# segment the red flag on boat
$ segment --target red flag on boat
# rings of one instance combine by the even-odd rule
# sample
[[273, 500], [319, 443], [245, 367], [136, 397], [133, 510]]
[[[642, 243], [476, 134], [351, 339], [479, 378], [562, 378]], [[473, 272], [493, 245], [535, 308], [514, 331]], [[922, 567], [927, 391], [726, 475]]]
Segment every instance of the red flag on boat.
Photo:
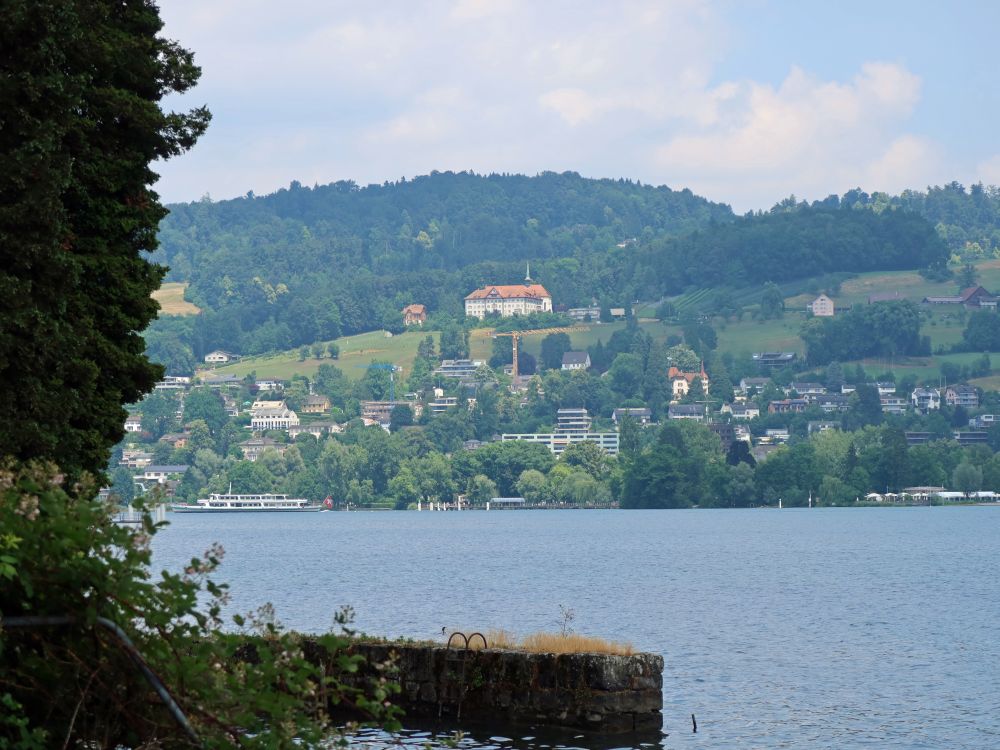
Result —
[[331, 509], [333, 508], [333, 505], [332, 496], [328, 496], [324, 499], [323, 504], [326, 508]]

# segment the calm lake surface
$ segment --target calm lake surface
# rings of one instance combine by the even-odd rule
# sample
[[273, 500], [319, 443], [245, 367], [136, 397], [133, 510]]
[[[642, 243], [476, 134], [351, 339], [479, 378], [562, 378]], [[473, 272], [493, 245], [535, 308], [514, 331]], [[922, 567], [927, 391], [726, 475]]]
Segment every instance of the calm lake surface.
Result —
[[[217, 579], [230, 583], [235, 612], [272, 602], [283, 625], [303, 631], [328, 631], [341, 604], [355, 607], [357, 629], [373, 634], [438, 639], [442, 629], [506, 629], [519, 633], [559, 629], [559, 604], [575, 611], [574, 631], [627, 642], [665, 657], [663, 747], [746, 748], [1000, 748], [1000, 506], [898, 509], [626, 511], [377, 512], [193, 516], [176, 514], [154, 543], [156, 567], [176, 571], [217, 540], [227, 552]], [[480, 732], [462, 742], [463, 748], [586, 746], [588, 742], [572, 736], [543, 741], [524, 731], [501, 738]], [[419, 746], [429, 735], [415, 732], [404, 743]], [[697, 716], [699, 733], [691, 734], [691, 713]]]

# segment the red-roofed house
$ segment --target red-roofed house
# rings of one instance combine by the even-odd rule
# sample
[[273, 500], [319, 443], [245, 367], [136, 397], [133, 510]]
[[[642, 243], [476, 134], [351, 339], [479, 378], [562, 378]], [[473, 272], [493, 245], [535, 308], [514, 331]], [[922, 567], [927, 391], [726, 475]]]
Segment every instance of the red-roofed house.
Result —
[[492, 313], [498, 313], [503, 319], [518, 315], [529, 315], [535, 312], [552, 312], [552, 295], [540, 284], [511, 284], [504, 286], [486, 286], [475, 291], [465, 298], [465, 313], [468, 317], [481, 319]]
[[402, 312], [404, 325], [408, 326], [416, 324], [421, 326], [426, 321], [427, 317], [426, 307], [422, 304], [412, 304], [405, 306]]
[[672, 388], [672, 396], [674, 400], [678, 400], [688, 394], [691, 385], [696, 378], [700, 379], [704, 394], [707, 395], [709, 391], [709, 380], [702, 364], [699, 372], [684, 372], [673, 366], [669, 368], [667, 376]]
[[465, 299], [465, 315], [481, 319], [490, 314], [498, 314], [502, 317], [511, 317], [517, 315], [527, 315], [532, 313], [552, 311], [552, 297], [541, 284], [531, 283], [526, 279], [525, 284], [486, 286], [471, 293]]

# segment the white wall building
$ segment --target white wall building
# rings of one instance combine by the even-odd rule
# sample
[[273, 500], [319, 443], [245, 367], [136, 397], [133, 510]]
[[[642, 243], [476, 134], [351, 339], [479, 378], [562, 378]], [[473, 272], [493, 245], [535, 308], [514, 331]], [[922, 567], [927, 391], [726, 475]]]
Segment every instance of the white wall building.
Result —
[[254, 431], [277, 430], [288, 430], [290, 427], [299, 425], [300, 421], [296, 412], [287, 408], [268, 408], [256, 410], [254, 413], [251, 422], [251, 427]]
[[832, 299], [825, 294], [821, 294], [809, 304], [809, 308], [815, 317], [831, 317], [835, 315], [835, 305]]
[[508, 285], [486, 286], [471, 293], [465, 299], [465, 316], [482, 319], [489, 314], [496, 314], [505, 317], [552, 311], [552, 297], [542, 285], [527, 281], [522, 285]]

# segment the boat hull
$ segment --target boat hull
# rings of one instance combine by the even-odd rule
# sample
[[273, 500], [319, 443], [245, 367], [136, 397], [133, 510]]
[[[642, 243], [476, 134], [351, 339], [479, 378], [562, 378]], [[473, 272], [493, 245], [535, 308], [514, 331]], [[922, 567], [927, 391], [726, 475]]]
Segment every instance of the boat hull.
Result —
[[310, 507], [286, 508], [208, 508], [193, 506], [173, 506], [171, 511], [176, 513], [199, 514], [221, 514], [244, 513], [287, 513], [318, 512], [323, 510], [322, 506]]

